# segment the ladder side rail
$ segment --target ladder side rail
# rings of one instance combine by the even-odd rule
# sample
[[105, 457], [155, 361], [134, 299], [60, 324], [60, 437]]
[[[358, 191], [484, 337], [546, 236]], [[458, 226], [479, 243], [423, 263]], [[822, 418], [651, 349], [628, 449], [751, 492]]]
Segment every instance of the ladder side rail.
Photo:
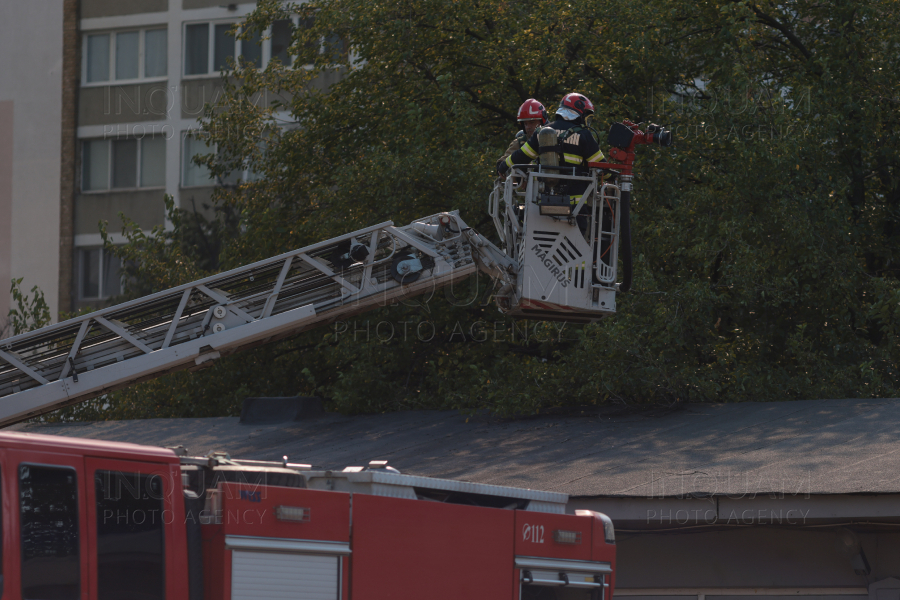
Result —
[[[597, 204], [595, 208], [595, 221], [598, 234], [597, 238], [598, 248], [595, 260], [595, 276], [602, 284], [610, 284], [615, 283], [617, 277], [619, 210], [619, 188], [613, 184], [602, 184]], [[609, 229], [603, 229], [604, 222], [609, 222]], [[608, 244], [606, 249], [602, 249], [604, 240]]]
[[505, 236], [506, 228], [501, 218], [501, 191], [505, 199], [506, 193], [506, 185], [497, 178], [490, 194], [488, 198], [488, 213], [500, 238], [502, 243], [506, 244]]
[[[142, 332], [141, 339], [135, 344], [134, 336], [125, 329], [126, 336], [122, 336], [115, 330], [122, 328], [115, 326], [111, 329], [98, 322], [98, 313], [91, 313], [78, 325], [78, 333], [70, 345], [57, 348], [50, 348], [43, 352], [33, 352], [24, 362], [26, 366], [38, 373], [44, 374], [45, 378], [51, 381], [68, 377], [74, 366], [76, 372], [92, 369], [99, 365], [120, 361], [147, 352], [140, 348], [141, 343], [153, 349], [158, 349], [157, 340], [161, 341], [165, 332], [159, 325]], [[16, 393], [16, 388], [33, 387], [23, 382], [17, 382], [25, 372], [20, 369], [9, 370], [5, 368], [0, 375], [0, 397]]]
[[[107, 333], [93, 336], [89, 341], [92, 349], [83, 356], [77, 356], [80, 347], [73, 344], [74, 352], [55, 352], [49, 368], [59, 374], [50, 375], [50, 379], [65, 378], [74, 365], [76, 371], [92, 370], [97, 367], [131, 358], [140, 353], [134, 351], [135, 346], [146, 353], [146, 347], [156, 350], [164, 347], [168, 338], [168, 345], [172, 345], [174, 339], [178, 344], [204, 333], [209, 322], [209, 310], [217, 302], [233, 308], [232, 302], [243, 304], [255, 318], [262, 313], [262, 302], [258, 303], [259, 312], [248, 304], [253, 299], [243, 298], [231, 299], [204, 286], [197, 286], [205, 299], [201, 308], [203, 322], [198, 324], [196, 316], [184, 322], [176, 318], [154, 317], [153, 325], [140, 329], [141, 341], [137, 339], [127, 331], [136, 329], [123, 324], [119, 329], [103, 326]], [[321, 291], [316, 298], [305, 297], [305, 301], [313, 300], [332, 305], [335, 288], [320, 278], [312, 284]], [[387, 262], [394, 253], [396, 244], [388, 235], [384, 246], [391, 246], [387, 256], [370, 263], [379, 264]], [[14, 388], [29, 384], [13, 382], [5, 387], [0, 382], [0, 397], [14, 393]], [[109, 317], [130, 318], [134, 315], [120, 305], [110, 309], [115, 312]], [[179, 307], [175, 312], [184, 311], [184, 304], [196, 288], [185, 289], [179, 300]], [[94, 313], [81, 322], [82, 327], [98, 322], [98, 313]], [[305, 278], [316, 270], [311, 264], [298, 278]], [[19, 370], [10, 377], [18, 379], [27, 374]], [[253, 320], [239, 309], [235, 313], [242, 315], [245, 322]], [[255, 296], [259, 300], [270, 295], [267, 291]], [[373, 240], [378, 240], [378, 230], [371, 233]], [[214, 281], [209, 284], [218, 289], [219, 281]], [[188, 330], [177, 334], [179, 326]], [[160, 325], [168, 325], [166, 334]], [[281, 271], [282, 267], [275, 265], [275, 271]], [[140, 311], [145, 307], [138, 307], [130, 310]], [[120, 334], [118, 339], [109, 333]], [[67, 361], [69, 355], [74, 361]], [[298, 305], [296, 300], [290, 304]], [[219, 276], [228, 277], [228, 273]]]
[[[178, 369], [193, 368], [229, 352], [293, 335], [317, 324], [376, 308], [409, 296], [440, 288], [475, 272], [477, 256], [472, 247], [473, 237], [480, 238], [455, 212], [456, 234], [446, 239], [436, 239], [410, 226], [399, 229], [388, 223], [366, 229], [370, 252], [365, 260], [337, 273], [329, 268], [324, 257], [342, 241], [363, 237], [357, 232], [314, 245], [315, 255], [308, 246], [266, 261], [268, 272], [265, 286], [253, 281], [243, 282], [264, 263], [256, 263], [87, 315], [55, 330], [70, 339], [67, 346], [51, 349], [52, 357], [42, 360], [44, 368], [52, 361], [56, 376], [53, 381], [40, 375], [30, 365], [7, 353], [13, 361], [0, 361], [0, 377], [10, 381], [5, 387], [0, 384], [0, 424], [7, 424]], [[437, 259], [418, 281], [402, 285], [391, 276], [391, 258], [401, 248], [412, 247]], [[499, 250], [485, 240], [477, 241], [482, 251]], [[37, 337], [44, 341], [57, 339], [43, 331]], [[27, 380], [36, 384], [22, 391]], [[510, 259], [500, 257], [497, 268]], [[209, 328], [211, 320], [222, 327]], [[169, 314], [157, 314], [165, 307]], [[440, 215], [427, 218], [432, 222]]]
[[[156, 350], [171, 346], [173, 338], [181, 337], [176, 342], [183, 343], [193, 338], [203, 336], [206, 332], [214, 312], [210, 310], [211, 306], [205, 310], [193, 314], [185, 320], [173, 321], [174, 327], [156, 327], [144, 333], [146, 346]], [[134, 346], [125, 336], [121, 336], [130, 344], [122, 344], [120, 340], [112, 338], [96, 345], [95, 351], [85, 354], [81, 361], [82, 366], [92, 370], [100, 363], [111, 363], [124, 352], [128, 359], [140, 353], [134, 352], [130, 346]], [[198, 286], [197, 291], [205, 296], [214, 304], [218, 306], [228, 306], [227, 312], [240, 321], [247, 323], [257, 320], [245, 312], [237, 309], [229, 303], [228, 298], [210, 290], [204, 291], [204, 286]], [[166, 338], [169, 338], [169, 345], [164, 347]], [[185, 290], [186, 297], [193, 290]]]
[[[129, 346], [136, 346], [144, 352], [161, 348], [165, 338], [150, 340], [145, 328], [124, 322], [135, 318], [134, 312], [152, 312], [174, 304], [173, 299], [184, 300], [185, 295], [197, 290], [208, 298], [207, 311], [213, 304], [227, 301], [225, 296], [195, 282], [105, 309], [53, 326], [6, 340], [2, 345], [15, 347], [20, 353], [9, 353], [13, 361], [2, 361], [14, 367], [16, 372], [5, 372], [0, 379], [0, 396], [8, 395], [27, 383], [18, 384], [15, 380], [25, 377], [36, 381], [42, 379], [54, 380], [68, 375], [72, 366], [65, 357], [71, 354], [77, 335], [73, 332], [80, 331], [83, 324], [100, 323], [106, 329], [128, 341], [124, 348], [112, 337], [106, 336], [102, 339], [91, 339], [92, 345], [100, 344], [104, 346], [101, 354], [82, 359], [72, 355], [73, 362], [83, 362], [90, 368], [98, 362], [106, 362], [104, 356], [124, 352], [128, 354]], [[200, 280], [215, 288], [223, 279], [233, 281], [246, 278], [248, 272], [258, 271], [261, 264], [272, 263], [271, 259]], [[229, 306], [229, 310], [240, 314], [248, 321], [253, 319], [244, 311], [236, 306]], [[157, 323], [172, 322], [174, 318], [156, 315], [150, 320]], [[306, 249], [299, 249], [286, 254], [292, 257]], [[355, 232], [335, 239], [346, 239], [356, 236]], [[329, 242], [324, 242], [310, 247], [320, 248]], [[378, 231], [379, 225], [366, 229]], [[180, 299], [173, 291], [182, 291]], [[32, 372], [39, 377], [31, 377]]]
[[388, 221], [292, 251], [248, 265], [236, 268], [226, 272], [214, 275], [139, 298], [64, 321], [41, 329], [0, 340], [0, 348], [5, 349], [14, 344], [31, 339], [37, 334], [45, 335], [63, 328], [93, 317], [98, 315], [103, 316], [109, 313], [139, 306], [144, 303], [173, 296], [180, 297], [184, 290], [201, 285], [206, 285], [270, 265], [278, 263], [301, 252], [309, 253], [334, 244], [381, 229], [393, 226], [392, 222]]
[[449, 266], [435, 277], [421, 279], [409, 285], [402, 285], [392, 280], [382, 283], [366, 298], [352, 304], [339, 304], [334, 309], [316, 312], [310, 304], [251, 324], [254, 330], [242, 335], [240, 328], [197, 338], [184, 345], [168, 348], [164, 351], [141, 355], [132, 360], [111, 365], [113, 372], [102, 368], [82, 373], [78, 383], [69, 378], [14, 395], [0, 402], [0, 427], [64, 406], [92, 398], [159, 374], [192, 367], [205, 356], [204, 349], [211, 350], [213, 354], [223, 354], [297, 334], [316, 326], [367, 311], [387, 303], [392, 303], [451, 284], [454, 280], [471, 275], [476, 269], [474, 262], [461, 269], [455, 269]]
[[[212, 295], [203, 294], [223, 306], [235, 305], [243, 311], [255, 318], [260, 317], [265, 313], [265, 306], [269, 299], [275, 292], [276, 287], [279, 295], [285, 288], [289, 288], [300, 280], [305, 280], [322, 275], [313, 266], [301, 261], [296, 260], [296, 256], [289, 257], [290, 265], [283, 268], [287, 274], [284, 280], [275, 279], [272, 285], [255, 287], [251, 290], [241, 290], [232, 293], [225, 303], [221, 301], [222, 293], [228, 295], [227, 291], [218, 286], [219, 294], [214, 291]], [[290, 275], [290, 271], [294, 271], [294, 275]], [[281, 281], [281, 287], [279, 287], [279, 281]]]
[[[505, 217], [511, 228], [516, 236], [521, 235], [521, 228], [516, 210], [518, 206], [517, 196], [524, 195], [524, 193], [519, 192], [512, 177], [507, 179], [507, 186], [505, 192]], [[516, 169], [515, 172], [518, 172], [522, 175], [520, 181], [526, 181], [525, 174]], [[505, 243], [512, 245], [515, 241], [506, 239]]]
[[[141, 307], [134, 308], [132, 303], [111, 307], [107, 311], [99, 311], [83, 317], [78, 325], [79, 332], [82, 326], [101, 323], [107, 331], [104, 335], [93, 336], [88, 341], [93, 349], [84, 356], [76, 356], [80, 347], [76, 349], [71, 365], [67, 359], [72, 352], [72, 346], [35, 355], [31, 364], [26, 360], [20, 360], [16, 355], [12, 355], [13, 361], [0, 361], [15, 367], [14, 371], [5, 372], [0, 384], [0, 397], [16, 393], [16, 388], [33, 387], [26, 381], [55, 380], [68, 375], [74, 363], [76, 370], [91, 370], [99, 364], [106, 364], [133, 357], [137, 353], [130, 351], [136, 347], [145, 353], [148, 346], [153, 350], [161, 348], [164, 341], [163, 335], [150, 328], [150, 332], [144, 331], [137, 334], [130, 327], [123, 323], [116, 325], [111, 323], [102, 316], [104, 312], [115, 321], [114, 317], [128, 317], [128, 307], [139, 311]], [[204, 313], [217, 302], [225, 299], [213, 292], [207, 295], [208, 301]], [[187, 288], [182, 294], [182, 301], [184, 296], [197, 288]], [[37, 330], [42, 333], [42, 340], [50, 339], [43, 330]], [[194, 326], [194, 322], [188, 322], [189, 329]], [[40, 375], [47, 371], [46, 378]], [[38, 378], [30, 376], [33, 372]], [[112, 327], [105, 326], [108, 322]], [[209, 283], [214, 286], [215, 281]], [[24, 366], [24, 370], [17, 367]]]

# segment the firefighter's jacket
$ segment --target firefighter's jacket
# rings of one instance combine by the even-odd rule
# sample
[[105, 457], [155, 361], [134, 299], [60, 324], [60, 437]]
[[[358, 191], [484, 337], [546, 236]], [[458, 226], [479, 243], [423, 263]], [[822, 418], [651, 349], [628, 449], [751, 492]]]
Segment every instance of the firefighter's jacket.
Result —
[[[583, 175], [588, 173], [588, 162], [603, 162], [605, 158], [590, 130], [577, 122], [565, 120], [561, 116], [548, 126], [557, 130], [559, 165], [575, 167], [575, 174]], [[507, 169], [515, 164], [526, 164], [537, 158], [541, 150], [539, 145], [538, 134], [542, 128], [538, 128], [527, 142], [519, 149], [506, 158]]]
[[520, 130], [516, 135], [513, 141], [509, 145], [509, 146], [505, 152], [500, 158], [498, 162], [505, 162], [507, 158], [526, 144], [527, 140], [524, 130]]

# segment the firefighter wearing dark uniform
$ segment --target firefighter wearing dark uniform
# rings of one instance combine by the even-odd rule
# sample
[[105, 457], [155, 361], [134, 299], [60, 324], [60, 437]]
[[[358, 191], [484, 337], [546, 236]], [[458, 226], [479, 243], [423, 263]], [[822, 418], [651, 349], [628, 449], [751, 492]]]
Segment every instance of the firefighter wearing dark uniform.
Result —
[[[589, 167], [587, 163], [604, 161], [604, 156], [588, 125], [594, 111], [594, 106], [586, 96], [572, 92], [563, 98], [556, 112], [557, 119], [548, 126], [557, 131], [558, 143], [556, 149], [546, 151], [556, 151], [559, 155], [559, 166], [575, 167], [575, 175], [587, 175]], [[505, 163], [499, 166], [501, 173], [505, 173], [513, 164], [526, 164], [537, 158], [541, 150], [538, 140], [539, 128], [522, 147], [506, 158]], [[568, 193], [577, 198], [583, 193], [588, 184], [584, 182], [571, 182]]]
[[539, 125], [546, 125], [549, 120], [548, 114], [544, 106], [537, 100], [529, 98], [520, 106], [517, 116], [517, 121], [521, 124], [522, 128], [516, 135], [514, 140], [510, 144], [506, 151], [501, 157], [498, 162], [498, 170], [500, 166], [500, 163], [505, 161], [513, 152], [523, 147], [528, 140], [537, 129]]

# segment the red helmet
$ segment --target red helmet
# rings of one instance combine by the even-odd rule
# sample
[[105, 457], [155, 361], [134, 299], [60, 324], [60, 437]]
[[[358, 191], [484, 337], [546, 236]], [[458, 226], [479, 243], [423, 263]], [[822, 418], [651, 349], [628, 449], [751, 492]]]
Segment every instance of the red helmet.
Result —
[[576, 93], [571, 93], [564, 96], [560, 104], [560, 108], [567, 108], [574, 111], [581, 117], [586, 117], [594, 113], [594, 106], [586, 96]]
[[518, 111], [517, 120], [519, 122], [528, 120], [541, 119], [542, 125], [546, 125], [549, 120], [547, 111], [543, 105], [538, 101], [534, 99], [527, 99], [520, 107]]

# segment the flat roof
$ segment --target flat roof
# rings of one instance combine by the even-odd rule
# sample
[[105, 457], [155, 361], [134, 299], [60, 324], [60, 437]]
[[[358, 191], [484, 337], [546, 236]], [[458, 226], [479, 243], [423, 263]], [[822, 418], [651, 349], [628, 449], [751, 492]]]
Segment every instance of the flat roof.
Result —
[[778, 493], [829, 494], [900, 493], [900, 399], [843, 399], [733, 404], [690, 404], [678, 410], [615, 415], [552, 416], [506, 421], [481, 417], [471, 418], [453, 411], [415, 411], [349, 417], [331, 414], [311, 420], [270, 425], [241, 425], [237, 418], [167, 419], [61, 424], [21, 424], [12, 427], [20, 431], [164, 446], [184, 445], [194, 456], [221, 449], [240, 459], [280, 460], [285, 454], [293, 461], [334, 469], [366, 465], [371, 460], [385, 460], [403, 473], [563, 493], [578, 497], [630, 497], [651, 498]]

